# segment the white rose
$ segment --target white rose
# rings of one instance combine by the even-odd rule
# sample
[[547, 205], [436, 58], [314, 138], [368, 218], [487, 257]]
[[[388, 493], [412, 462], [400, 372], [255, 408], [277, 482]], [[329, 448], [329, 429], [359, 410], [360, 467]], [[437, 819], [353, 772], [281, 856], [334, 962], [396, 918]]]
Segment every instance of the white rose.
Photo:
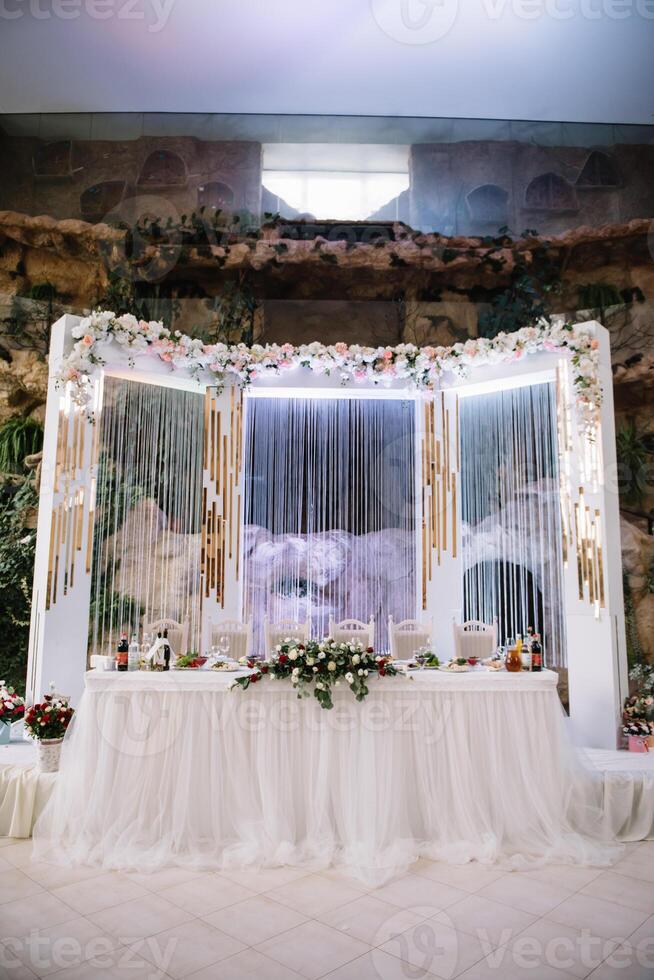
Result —
[[360, 662], [360, 656], [356, 653], [352, 658], [352, 662], [355, 666], [356, 665]]
[[318, 672], [318, 667], [314, 666], [313, 668], [313, 672], [316, 673]]
[[299, 675], [300, 671], [300, 668], [296, 667], [297, 668], [294, 668], [292, 673], [295, 676]]
[[294, 661], [297, 659], [297, 652], [293, 651], [292, 651], [288, 654], [289, 660]]
[[358, 673], [359, 676], [363, 676], [364, 675], [364, 671], [363, 669], [359, 669], [357, 673]]
[[332, 672], [336, 670], [336, 666], [335, 662], [331, 661], [328, 664], [328, 670]]
[[319, 681], [317, 681], [315, 687], [317, 688], [315, 689], [322, 690], [323, 688], [323, 683]]
[[366, 668], [364, 671], [364, 676], [368, 676], [369, 672]]
[[306, 660], [306, 662], [308, 666], [312, 666], [313, 665], [315, 661], [313, 657], [307, 657]]
[[325, 659], [325, 655], [324, 651], [321, 651], [319, 654], [319, 659]]
[[345, 675], [345, 680], [349, 683], [347, 684], [352, 684], [354, 680], [353, 674], [349, 672]]

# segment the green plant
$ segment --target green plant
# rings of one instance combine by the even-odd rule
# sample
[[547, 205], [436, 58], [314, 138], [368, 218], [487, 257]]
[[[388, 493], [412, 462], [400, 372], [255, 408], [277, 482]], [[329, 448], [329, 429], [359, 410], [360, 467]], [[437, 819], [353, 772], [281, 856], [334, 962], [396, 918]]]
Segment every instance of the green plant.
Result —
[[621, 426], [616, 435], [616, 446], [619, 476], [619, 493], [626, 504], [640, 505], [645, 495], [649, 481], [649, 464], [648, 457], [652, 451], [651, 439], [639, 431], [634, 420], [630, 419]]
[[26, 526], [28, 515], [32, 515], [38, 499], [33, 480], [30, 476], [19, 483], [10, 480], [0, 484], [0, 633], [3, 642], [0, 648], [0, 675], [20, 693], [24, 693], [29, 633], [31, 596], [36, 536], [35, 531]]
[[9, 419], [0, 426], [0, 473], [19, 473], [24, 471], [23, 463], [26, 456], [37, 453], [42, 449], [43, 439], [43, 425], [34, 418], [17, 416]]
[[[536, 321], [549, 313], [549, 295], [560, 292], [561, 286], [560, 269], [550, 255], [549, 241], [538, 239], [528, 252], [517, 248], [507, 228], [499, 228], [497, 237], [483, 239], [490, 246], [481, 261], [482, 266], [487, 266], [496, 273], [507, 267], [508, 284], [504, 288], [491, 292], [489, 306], [479, 313], [478, 328], [481, 336], [493, 337], [502, 332], [513, 332]], [[483, 301], [485, 291], [472, 289], [471, 298], [476, 301]], [[528, 228], [522, 234], [522, 238], [537, 238], [537, 231]], [[506, 252], [511, 252], [511, 262], [507, 263]]]

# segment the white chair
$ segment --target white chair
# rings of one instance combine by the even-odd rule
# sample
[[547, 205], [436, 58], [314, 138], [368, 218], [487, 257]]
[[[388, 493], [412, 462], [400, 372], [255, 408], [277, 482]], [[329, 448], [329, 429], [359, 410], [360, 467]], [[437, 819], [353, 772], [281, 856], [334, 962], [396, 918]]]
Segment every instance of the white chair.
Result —
[[229, 647], [228, 654], [234, 661], [244, 657], [248, 657], [252, 654], [253, 642], [253, 626], [251, 618], [244, 622], [236, 620], [226, 620], [213, 623], [211, 627], [211, 646], [219, 645], [220, 639], [225, 636], [229, 639]]
[[478, 620], [470, 620], [460, 624], [453, 622], [455, 656], [463, 658], [475, 657], [482, 659], [493, 655], [497, 647], [497, 620], [490, 625]]
[[374, 647], [374, 617], [371, 617], [368, 623], [351, 618], [336, 622], [330, 615], [329, 620], [329, 637], [338, 643], [347, 643], [353, 640], [360, 643], [365, 647]]
[[431, 641], [433, 624], [432, 620], [421, 621], [414, 619], [407, 619], [395, 624], [392, 616], [389, 616], [388, 629], [390, 652], [395, 659], [404, 660], [409, 660], [419, 649], [429, 645]]
[[168, 638], [170, 647], [175, 658], [186, 655], [188, 651], [189, 639], [189, 623], [186, 619], [184, 623], [180, 623], [170, 618], [163, 618], [147, 623], [144, 621], [142, 627], [144, 635], [149, 633], [154, 635], [165, 630], [168, 630]]
[[309, 640], [310, 621], [308, 620], [304, 623], [300, 623], [290, 620], [282, 620], [271, 624], [266, 617], [264, 619], [265, 656], [267, 660], [271, 659], [277, 645], [278, 645], [288, 638], [296, 640], [305, 643]]

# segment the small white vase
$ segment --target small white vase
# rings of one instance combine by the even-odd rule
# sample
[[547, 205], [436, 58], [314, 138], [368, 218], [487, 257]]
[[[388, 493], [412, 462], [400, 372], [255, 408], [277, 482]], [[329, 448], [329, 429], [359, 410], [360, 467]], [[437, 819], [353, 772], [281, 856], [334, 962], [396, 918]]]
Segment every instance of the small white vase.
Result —
[[37, 762], [39, 771], [46, 773], [58, 771], [60, 758], [61, 748], [63, 741], [62, 737], [57, 739], [43, 739], [37, 741]]

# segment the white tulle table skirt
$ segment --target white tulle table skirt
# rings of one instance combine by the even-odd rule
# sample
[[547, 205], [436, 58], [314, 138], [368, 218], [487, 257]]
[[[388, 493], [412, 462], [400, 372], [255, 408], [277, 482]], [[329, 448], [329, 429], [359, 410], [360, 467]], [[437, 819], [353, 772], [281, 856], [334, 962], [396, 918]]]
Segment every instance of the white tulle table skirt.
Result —
[[90, 672], [76, 717], [64, 744], [61, 773], [50, 801], [34, 832], [37, 857], [118, 869], [148, 870], [173, 865], [208, 868], [296, 865], [317, 868], [338, 865], [370, 883], [379, 883], [423, 856], [461, 863], [473, 859], [519, 868], [546, 862], [609, 864], [618, 846], [607, 841], [600, 810], [601, 781], [583, 766], [567, 739], [554, 673], [509, 675], [479, 672], [457, 675], [425, 671], [408, 678], [373, 679], [368, 700], [359, 705], [348, 690], [337, 690], [333, 711], [322, 710], [313, 699], [299, 701], [287, 683], [267, 679], [246, 692], [228, 690], [229, 675], [187, 672], [118, 674]]

